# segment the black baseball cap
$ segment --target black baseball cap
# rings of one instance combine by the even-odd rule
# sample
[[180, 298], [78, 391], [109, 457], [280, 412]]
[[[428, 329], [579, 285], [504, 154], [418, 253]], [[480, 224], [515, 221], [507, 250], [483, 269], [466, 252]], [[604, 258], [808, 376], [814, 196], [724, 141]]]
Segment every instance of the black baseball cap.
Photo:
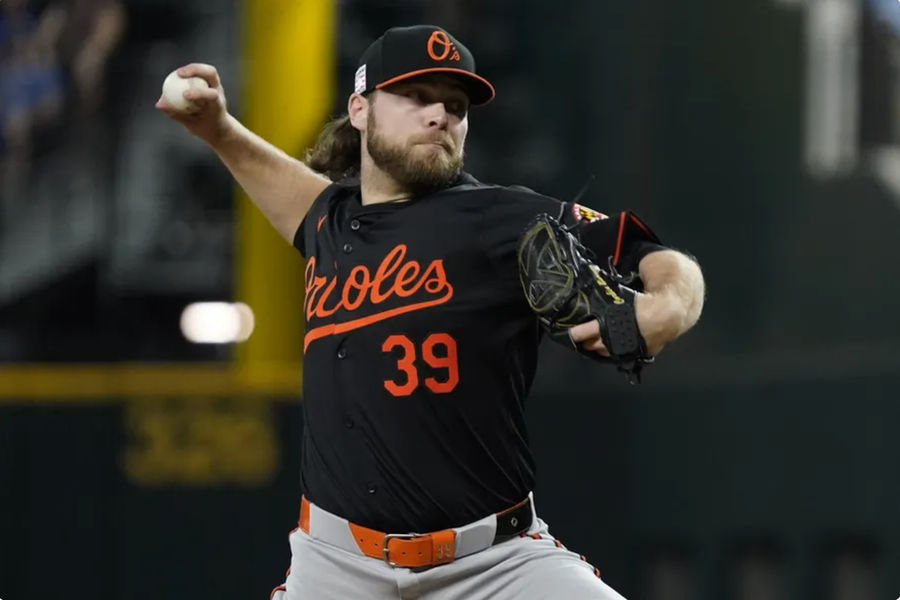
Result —
[[443, 28], [431, 25], [415, 25], [417, 26], [391, 28], [371, 44], [361, 56], [355, 77], [354, 92], [364, 94], [402, 80], [428, 73], [447, 73], [455, 75], [464, 86], [472, 105], [482, 105], [491, 101], [495, 94], [493, 86], [484, 78], [476, 74], [474, 57], [466, 47]]

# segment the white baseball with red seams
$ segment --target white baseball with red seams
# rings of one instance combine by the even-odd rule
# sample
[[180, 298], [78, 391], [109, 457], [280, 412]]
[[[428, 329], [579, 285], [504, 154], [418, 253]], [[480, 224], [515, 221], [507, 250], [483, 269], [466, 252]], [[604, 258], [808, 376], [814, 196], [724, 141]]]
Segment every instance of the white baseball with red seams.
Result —
[[198, 111], [200, 107], [194, 102], [184, 97], [184, 92], [190, 89], [197, 88], [208, 88], [209, 86], [205, 80], [199, 77], [190, 77], [184, 78], [179, 76], [177, 70], [170, 73], [164, 80], [162, 90], [162, 95], [167, 104], [173, 110], [180, 113], [193, 113]]

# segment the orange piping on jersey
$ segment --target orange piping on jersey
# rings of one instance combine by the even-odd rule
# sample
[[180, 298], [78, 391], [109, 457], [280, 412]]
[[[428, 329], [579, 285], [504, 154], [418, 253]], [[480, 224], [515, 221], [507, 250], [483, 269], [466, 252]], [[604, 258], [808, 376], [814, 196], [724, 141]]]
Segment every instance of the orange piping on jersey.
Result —
[[312, 341], [331, 335], [339, 334], [364, 327], [373, 323], [394, 317], [398, 315], [446, 303], [453, 296], [453, 288], [448, 286], [446, 293], [442, 297], [392, 309], [345, 322], [320, 326], [309, 330], [304, 338], [304, 353]]
[[276, 587], [271, 591], [270, 596], [270, 600], [274, 597], [275, 593], [279, 591], [286, 591], [286, 588], [287, 589], [285, 585], [281, 585]]
[[321, 228], [323, 224], [323, 223], [327, 217], [327, 213], [326, 215], [323, 215], [318, 219], [316, 229], [317, 233]]
[[633, 215], [630, 216], [630, 217], [634, 223], [638, 225], [644, 232], [651, 236], [655, 237], [649, 230], [638, 218]]
[[626, 215], [625, 212], [622, 212], [620, 218], [620, 222], [617, 239], [616, 248], [613, 260], [613, 265], [617, 265], [620, 255], [623, 236], [624, 230], [625, 219]]

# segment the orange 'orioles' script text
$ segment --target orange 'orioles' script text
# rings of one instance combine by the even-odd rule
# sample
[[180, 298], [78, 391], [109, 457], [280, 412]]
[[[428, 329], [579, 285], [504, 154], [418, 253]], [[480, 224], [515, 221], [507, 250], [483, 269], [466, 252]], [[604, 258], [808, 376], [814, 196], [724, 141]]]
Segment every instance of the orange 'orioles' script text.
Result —
[[304, 338], [304, 352], [312, 341], [319, 338], [345, 332], [405, 313], [445, 303], [452, 297], [453, 289], [448, 280], [441, 259], [434, 259], [424, 268], [416, 260], [406, 260], [407, 246], [400, 243], [388, 253], [378, 266], [373, 275], [366, 265], [358, 265], [352, 268], [338, 292], [338, 274], [331, 277], [315, 275], [315, 256], [308, 257], [306, 268], [306, 289], [305, 312], [307, 321], [311, 326], [315, 318], [329, 318], [340, 310], [352, 313], [367, 305], [376, 306], [392, 298], [410, 298], [422, 289], [428, 294], [427, 299], [422, 299], [422, 293], [415, 297], [417, 301], [341, 322], [332, 323], [309, 329]]

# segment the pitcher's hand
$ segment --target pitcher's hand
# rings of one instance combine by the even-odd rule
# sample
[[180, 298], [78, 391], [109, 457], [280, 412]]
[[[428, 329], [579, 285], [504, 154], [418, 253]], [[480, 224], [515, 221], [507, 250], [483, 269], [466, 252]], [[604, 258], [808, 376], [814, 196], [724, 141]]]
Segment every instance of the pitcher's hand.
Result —
[[161, 96], [154, 107], [180, 123], [191, 133], [211, 145], [215, 145], [227, 132], [231, 126], [227, 108], [225, 94], [215, 66], [201, 63], [192, 63], [179, 68], [177, 71], [180, 77], [200, 77], [207, 82], [210, 88], [192, 88], [184, 91], [184, 97], [196, 104], [200, 108], [196, 112], [188, 114], [174, 111]]

